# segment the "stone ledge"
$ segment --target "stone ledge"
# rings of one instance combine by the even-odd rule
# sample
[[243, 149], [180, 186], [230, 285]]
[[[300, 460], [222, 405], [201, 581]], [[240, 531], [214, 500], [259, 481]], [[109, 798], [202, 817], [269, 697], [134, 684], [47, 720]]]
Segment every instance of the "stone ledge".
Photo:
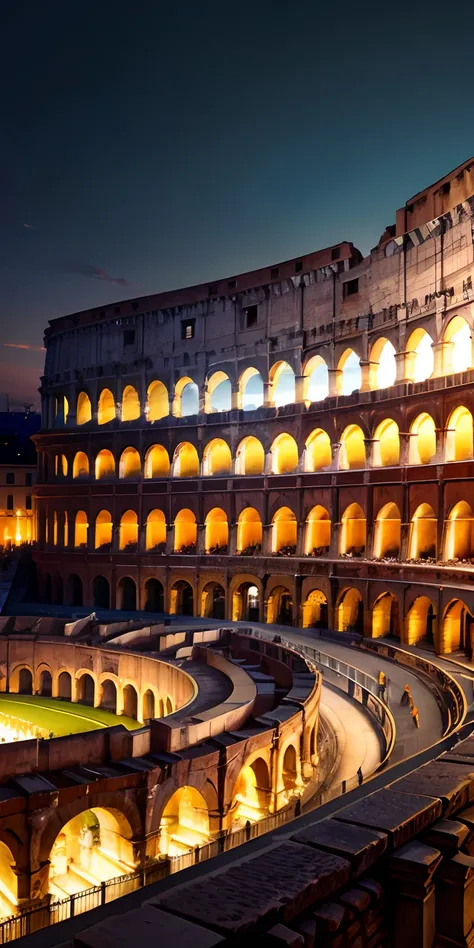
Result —
[[391, 788], [384, 788], [337, 812], [334, 820], [368, 827], [388, 834], [390, 848], [397, 848], [410, 840], [442, 815], [442, 805], [440, 800], [433, 797], [402, 791], [396, 791]]
[[312, 824], [291, 837], [293, 841], [335, 854], [347, 859], [351, 864], [351, 872], [355, 877], [365, 872], [371, 865], [379, 859], [386, 850], [388, 845], [387, 834], [353, 824], [340, 822], [336, 819], [327, 819], [322, 821]]
[[158, 944], [179, 946], [179, 948], [212, 948], [216, 945], [224, 943], [224, 939], [219, 935], [184, 919], [145, 904], [142, 908], [116, 916], [112, 915], [104, 921], [80, 933], [74, 940], [75, 948], [128, 948], [133, 944], [139, 944], [141, 948], [155, 948]]
[[470, 765], [448, 761], [440, 758], [422, 766], [415, 771], [389, 785], [389, 789], [394, 792], [413, 793], [420, 794], [431, 798], [437, 797], [442, 801], [444, 815], [448, 815], [457, 809], [470, 803], [474, 798], [474, 762]]

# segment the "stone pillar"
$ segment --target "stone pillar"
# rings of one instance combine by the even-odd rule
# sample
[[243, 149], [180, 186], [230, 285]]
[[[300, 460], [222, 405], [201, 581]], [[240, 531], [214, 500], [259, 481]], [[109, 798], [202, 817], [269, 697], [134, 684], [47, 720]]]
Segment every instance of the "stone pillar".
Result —
[[229, 523], [228, 540], [228, 551], [230, 556], [236, 555], [237, 551], [237, 532], [238, 528], [237, 523]]
[[376, 376], [378, 364], [373, 362], [360, 360], [361, 380], [360, 392], [366, 392], [376, 388]]
[[395, 353], [396, 371], [396, 375], [395, 384], [413, 381], [416, 352], [412, 350]]
[[263, 385], [264, 395], [264, 399], [263, 403], [264, 407], [272, 407], [272, 391], [271, 393], [272, 386], [270, 382], [264, 381]]
[[240, 398], [240, 393], [238, 387], [236, 390], [232, 388], [231, 395], [231, 410], [240, 410], [240, 403], [239, 405]]
[[120, 531], [119, 524], [114, 522], [112, 530], [112, 536], [111, 550], [114, 554], [119, 551]]
[[454, 858], [444, 861], [436, 876], [436, 946], [467, 946], [472, 944], [472, 921], [474, 917], [474, 857], [458, 853]]
[[167, 555], [174, 553], [173, 545], [174, 547], [174, 528], [173, 524], [167, 524], [166, 539], [165, 551]]
[[203, 555], [206, 553], [205, 544], [205, 524], [198, 523], [197, 528], [197, 536], [196, 551], [197, 555]]
[[339, 458], [341, 446], [341, 442], [335, 442], [331, 444], [332, 459], [331, 466], [331, 470], [335, 471], [339, 470]]
[[146, 524], [139, 524], [138, 529], [138, 552], [142, 553], [146, 552]]
[[331, 540], [329, 550], [329, 558], [337, 558], [339, 554], [340, 537], [341, 523], [339, 522], [333, 522], [331, 530]]
[[304, 401], [304, 386], [305, 380], [304, 376], [300, 375], [295, 375], [295, 403], [299, 403]]
[[433, 458], [431, 462], [444, 463], [446, 446], [447, 433], [447, 429], [443, 428], [435, 428], [436, 436], [436, 452]]
[[399, 465], [400, 467], [407, 466], [410, 462], [410, 440], [412, 436], [410, 433], [405, 433], [399, 432], [399, 442], [400, 446]]
[[434, 366], [431, 378], [436, 378], [452, 374], [453, 372], [453, 366], [452, 359], [454, 347], [454, 343], [449, 341], [440, 341], [442, 342], [432, 343], [432, 347], [434, 358]]
[[435, 932], [435, 891], [433, 876], [441, 861], [442, 857], [439, 850], [414, 840], [398, 850], [391, 858], [389, 864], [389, 871], [392, 883], [390, 887], [393, 910], [392, 948], [433, 948]]
[[366, 460], [365, 467], [369, 468], [373, 467], [374, 453], [374, 446], [379, 443], [372, 439], [364, 439], [365, 453]]
[[272, 556], [272, 536], [273, 526], [270, 524], [264, 524], [262, 530], [262, 556]]
[[331, 398], [339, 394], [339, 389], [342, 383], [343, 370], [337, 368], [333, 369], [329, 368], [328, 371], [328, 393]]
[[301, 624], [301, 589], [303, 577], [299, 575], [295, 575], [295, 592], [293, 606], [293, 625], [298, 628]]

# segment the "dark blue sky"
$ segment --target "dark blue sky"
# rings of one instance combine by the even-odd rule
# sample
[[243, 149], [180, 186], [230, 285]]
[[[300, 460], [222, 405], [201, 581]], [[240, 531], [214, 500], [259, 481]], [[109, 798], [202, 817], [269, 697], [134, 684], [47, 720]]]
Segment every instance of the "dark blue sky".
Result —
[[[238, 3], [177, 0], [3, 0], [0, 13], [1, 128], [0, 169], [0, 313], [1, 319], [0, 392], [9, 391], [16, 398], [33, 397], [43, 356], [39, 351], [3, 347], [6, 342], [41, 347], [43, 330], [50, 318], [92, 305], [214, 278], [279, 261], [347, 238], [367, 252], [407, 198], [474, 154], [473, 87], [469, 40], [474, 26], [474, 5], [463, 1], [454, 8], [438, 2], [321, 4], [307, 0], [242, 0]], [[130, 288], [94, 276], [94, 268], [134, 284]]]

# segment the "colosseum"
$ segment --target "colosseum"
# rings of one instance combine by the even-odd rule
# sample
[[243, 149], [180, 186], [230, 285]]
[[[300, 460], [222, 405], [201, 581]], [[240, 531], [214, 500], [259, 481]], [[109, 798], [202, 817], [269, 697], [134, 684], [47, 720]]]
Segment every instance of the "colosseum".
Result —
[[43, 427], [36, 437], [39, 467], [37, 484], [38, 542], [35, 557], [43, 602], [95, 609], [120, 609], [358, 632], [373, 638], [390, 635], [408, 646], [424, 640], [441, 655], [460, 651], [472, 656], [474, 532], [473, 390], [473, 259], [474, 163], [473, 159], [409, 199], [366, 258], [348, 241], [283, 263], [206, 284], [131, 300], [54, 319], [46, 331], [46, 364], [41, 386]]

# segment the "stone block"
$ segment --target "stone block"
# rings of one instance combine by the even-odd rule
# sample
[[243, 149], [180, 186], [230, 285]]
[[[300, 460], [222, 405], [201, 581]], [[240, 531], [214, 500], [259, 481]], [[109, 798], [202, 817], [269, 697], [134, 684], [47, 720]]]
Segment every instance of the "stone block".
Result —
[[414, 793], [431, 797], [437, 797], [442, 801], [444, 814], [447, 815], [466, 805], [474, 799], [474, 765], [467, 765], [439, 759], [429, 762], [406, 776], [389, 785], [389, 790], [406, 793]]
[[387, 833], [390, 847], [397, 848], [413, 838], [442, 815], [442, 805], [440, 800], [420, 794], [396, 791], [390, 788], [384, 788], [337, 812], [334, 818], [338, 821], [369, 827]]
[[474, 736], [470, 736], [457, 744], [443, 755], [443, 757], [459, 757], [474, 758]]
[[384, 896], [384, 890], [382, 884], [378, 881], [370, 877], [366, 877], [358, 880], [358, 886], [366, 890], [370, 895], [373, 902], [380, 902]]
[[304, 948], [316, 948], [317, 942], [316, 944], [317, 922], [313, 917], [302, 921], [297, 920], [293, 923], [295, 930], [302, 934], [304, 941]]
[[366, 871], [373, 863], [377, 861], [387, 848], [388, 842], [387, 834], [348, 823], [343, 823], [335, 819], [327, 819], [310, 825], [294, 835], [292, 839], [297, 842], [302, 843], [342, 856], [350, 861], [353, 874], [357, 876]]
[[370, 896], [367, 892], [360, 888], [355, 887], [346, 891], [339, 897], [339, 901], [345, 906], [350, 907], [358, 916], [367, 910], [370, 904]]
[[347, 920], [347, 913], [342, 905], [333, 902], [329, 902], [321, 906], [313, 912], [313, 917], [317, 920], [318, 930], [326, 932], [336, 933]]
[[304, 939], [302, 934], [292, 930], [279, 923], [267, 932], [266, 936], [259, 940], [262, 945], [269, 946], [290, 946], [290, 948], [304, 948]]
[[452, 820], [444, 819], [438, 821], [425, 831], [422, 837], [423, 842], [440, 850], [446, 856], [452, 857], [458, 852], [466, 839], [471, 833], [470, 829], [463, 823], [457, 820]]
[[111, 915], [103, 921], [75, 935], [74, 948], [126, 948], [137, 943], [142, 948], [155, 948], [160, 944], [179, 945], [179, 948], [212, 948], [216, 945], [224, 943], [224, 939], [219, 935], [184, 919], [152, 907], [148, 904], [141, 908], [119, 915]]

